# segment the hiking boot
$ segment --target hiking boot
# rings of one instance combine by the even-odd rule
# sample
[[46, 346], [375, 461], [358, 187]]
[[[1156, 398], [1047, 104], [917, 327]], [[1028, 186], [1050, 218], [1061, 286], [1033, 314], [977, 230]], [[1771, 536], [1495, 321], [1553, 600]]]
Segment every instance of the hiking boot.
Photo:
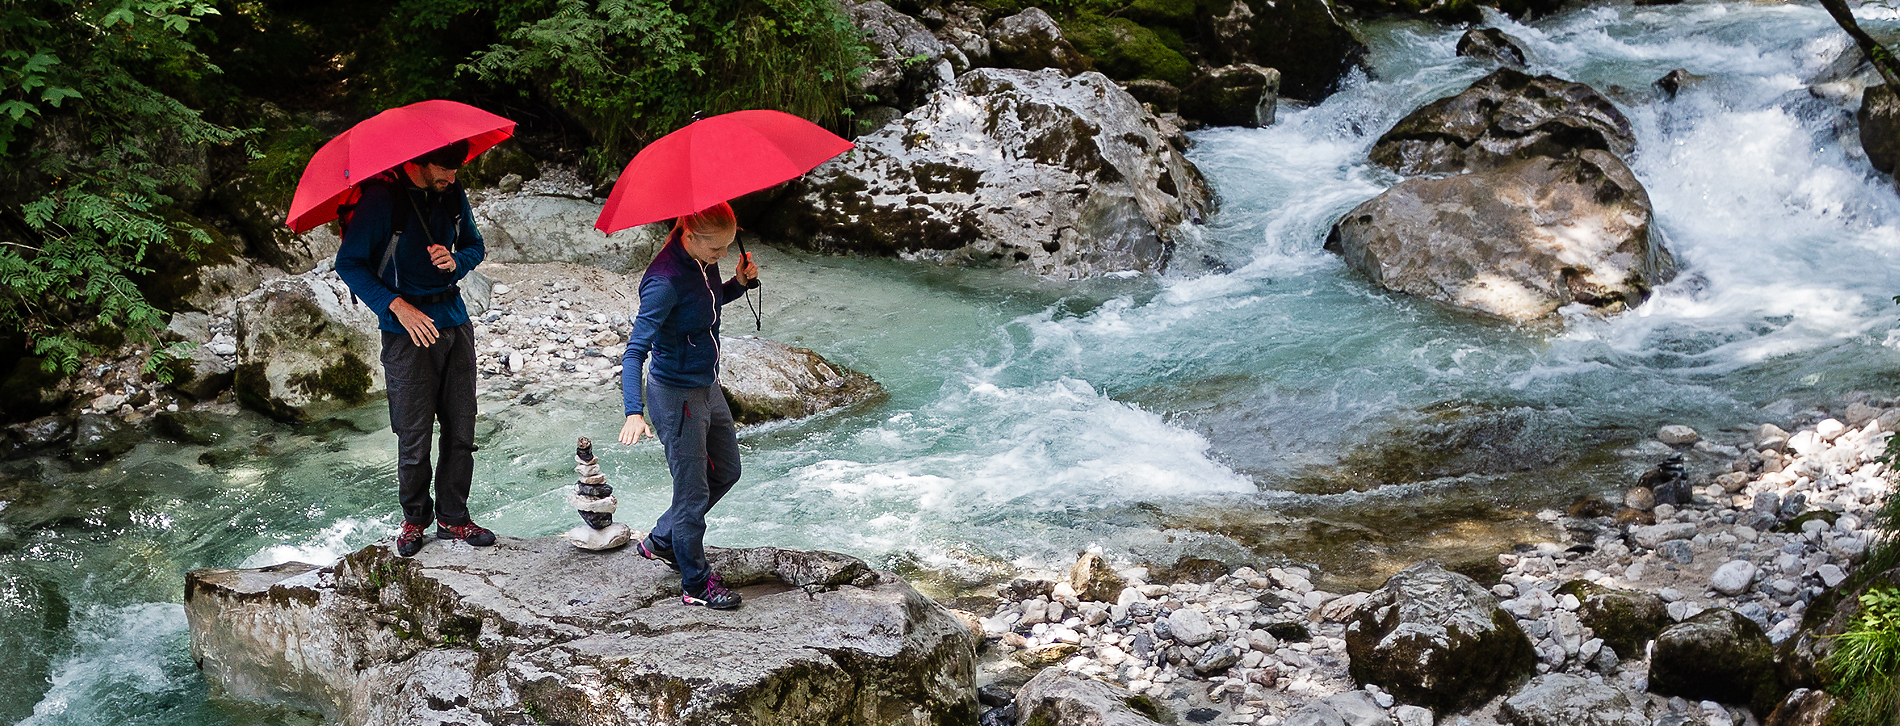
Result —
[[742, 600], [741, 595], [724, 588], [720, 577], [715, 574], [710, 576], [704, 588], [698, 593], [685, 592], [682, 596], [683, 605], [702, 606], [717, 610], [727, 610], [739, 608]]
[[439, 521], [436, 538], [447, 540], [461, 540], [472, 546], [485, 547], [495, 545], [496, 537], [492, 531], [471, 522], [463, 525], [451, 525]]
[[396, 549], [399, 556], [404, 557], [411, 557], [418, 553], [423, 546], [426, 535], [426, 527], [422, 525], [405, 522], [396, 541]]
[[641, 556], [647, 559], [660, 561], [676, 572], [680, 572], [680, 568], [671, 550], [660, 549], [649, 544], [644, 538], [636, 544], [637, 550]]

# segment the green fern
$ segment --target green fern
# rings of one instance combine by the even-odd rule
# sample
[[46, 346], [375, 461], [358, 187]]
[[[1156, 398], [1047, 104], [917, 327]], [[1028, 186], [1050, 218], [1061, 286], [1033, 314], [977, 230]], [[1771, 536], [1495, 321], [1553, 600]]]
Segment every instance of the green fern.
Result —
[[1846, 632], [1835, 638], [1835, 648], [1826, 661], [1836, 678], [1836, 685], [1831, 690], [1842, 699], [1837, 722], [1843, 726], [1873, 725], [1889, 726], [1900, 709], [1900, 589], [1887, 586], [1871, 588], [1859, 597], [1862, 610], [1854, 619]]

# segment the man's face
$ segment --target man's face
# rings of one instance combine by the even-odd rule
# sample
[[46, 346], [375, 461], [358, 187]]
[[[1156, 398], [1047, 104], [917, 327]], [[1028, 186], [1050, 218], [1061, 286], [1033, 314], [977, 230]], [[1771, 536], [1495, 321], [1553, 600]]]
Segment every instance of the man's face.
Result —
[[683, 236], [682, 243], [689, 255], [703, 264], [713, 264], [724, 258], [736, 237], [737, 227], [720, 230], [713, 230], [701, 233], [687, 234]]
[[447, 187], [455, 182], [457, 170], [440, 166], [432, 163], [419, 165], [417, 175], [420, 179], [423, 188], [438, 192], [446, 190]]

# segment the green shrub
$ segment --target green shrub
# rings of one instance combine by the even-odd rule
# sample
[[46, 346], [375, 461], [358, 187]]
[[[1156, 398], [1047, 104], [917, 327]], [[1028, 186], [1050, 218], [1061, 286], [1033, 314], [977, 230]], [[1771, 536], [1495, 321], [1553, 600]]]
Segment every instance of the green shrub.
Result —
[[1859, 597], [1863, 610], [1844, 633], [1836, 638], [1836, 648], [1827, 660], [1836, 680], [1833, 692], [1842, 699], [1831, 722], [1844, 726], [1890, 726], [1900, 711], [1900, 589], [1887, 586], [1871, 588]]
[[[153, 152], [160, 147], [231, 144], [246, 134], [211, 123], [175, 96], [189, 93], [198, 78], [217, 72], [185, 37], [198, 18], [216, 11], [208, 0], [17, 0], [0, 7], [0, 153], [10, 168], [0, 222], [0, 326], [21, 330], [49, 368], [71, 372], [82, 355], [101, 348], [87, 333], [122, 331], [135, 340], [152, 340], [165, 315], [148, 302], [131, 278], [149, 272], [148, 255], [194, 255], [212, 242], [202, 229], [166, 220], [161, 210], [173, 200], [162, 191], [195, 188], [195, 169], [160, 163]], [[154, 355], [147, 367], [163, 377], [165, 355]]]

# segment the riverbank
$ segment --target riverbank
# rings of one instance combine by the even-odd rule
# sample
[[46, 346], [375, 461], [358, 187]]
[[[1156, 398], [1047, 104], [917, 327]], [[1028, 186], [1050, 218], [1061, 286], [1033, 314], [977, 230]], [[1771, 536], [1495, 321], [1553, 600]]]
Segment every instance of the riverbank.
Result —
[[[1728, 458], [1727, 470], [1675, 475], [1667, 465], [1651, 472], [1617, 504], [1590, 498], [1537, 516], [1557, 528], [1557, 536], [1498, 554], [1496, 575], [1480, 580], [1536, 648], [1536, 673], [1567, 673], [1621, 692], [1644, 722], [1759, 724], [1748, 702], [1693, 701], [1653, 693], [1654, 651], [1646, 642], [1659, 631], [1714, 609], [1733, 610], [1778, 646], [1798, 634], [1808, 606], [1850, 577], [1858, 561], [1886, 535], [1868, 526], [1895, 486], [1883, 456], [1900, 414], [1895, 400], [1857, 397], [1846, 404], [1843, 415], [1788, 432], [1773, 423], [1756, 426], [1746, 448], [1706, 444], [1688, 427], [1666, 426], [1648, 448], [1658, 454], [1702, 447]], [[1361, 689], [1349, 672], [1347, 634], [1369, 593], [1329, 593], [1312, 585], [1319, 573], [1300, 567], [1239, 568], [1213, 579], [1162, 581], [1143, 566], [1114, 571], [1090, 553], [1069, 573], [1043, 571], [1000, 586], [994, 610], [980, 621], [991, 646], [979, 666], [979, 683], [1015, 689], [1045, 666], [1107, 681], [1158, 701], [1194, 723], [1253, 724], [1326, 723], [1310, 720], [1317, 711], [1377, 707], [1373, 713], [1407, 726], [1434, 722], [1430, 711], [1400, 703], [1376, 685]], [[1665, 619], [1633, 642], [1626, 633], [1646, 628], [1640, 615], [1604, 616], [1591, 596], [1600, 593], [1637, 593], [1654, 601]], [[1463, 724], [1521, 723], [1501, 714], [1508, 695], [1442, 722]]]

